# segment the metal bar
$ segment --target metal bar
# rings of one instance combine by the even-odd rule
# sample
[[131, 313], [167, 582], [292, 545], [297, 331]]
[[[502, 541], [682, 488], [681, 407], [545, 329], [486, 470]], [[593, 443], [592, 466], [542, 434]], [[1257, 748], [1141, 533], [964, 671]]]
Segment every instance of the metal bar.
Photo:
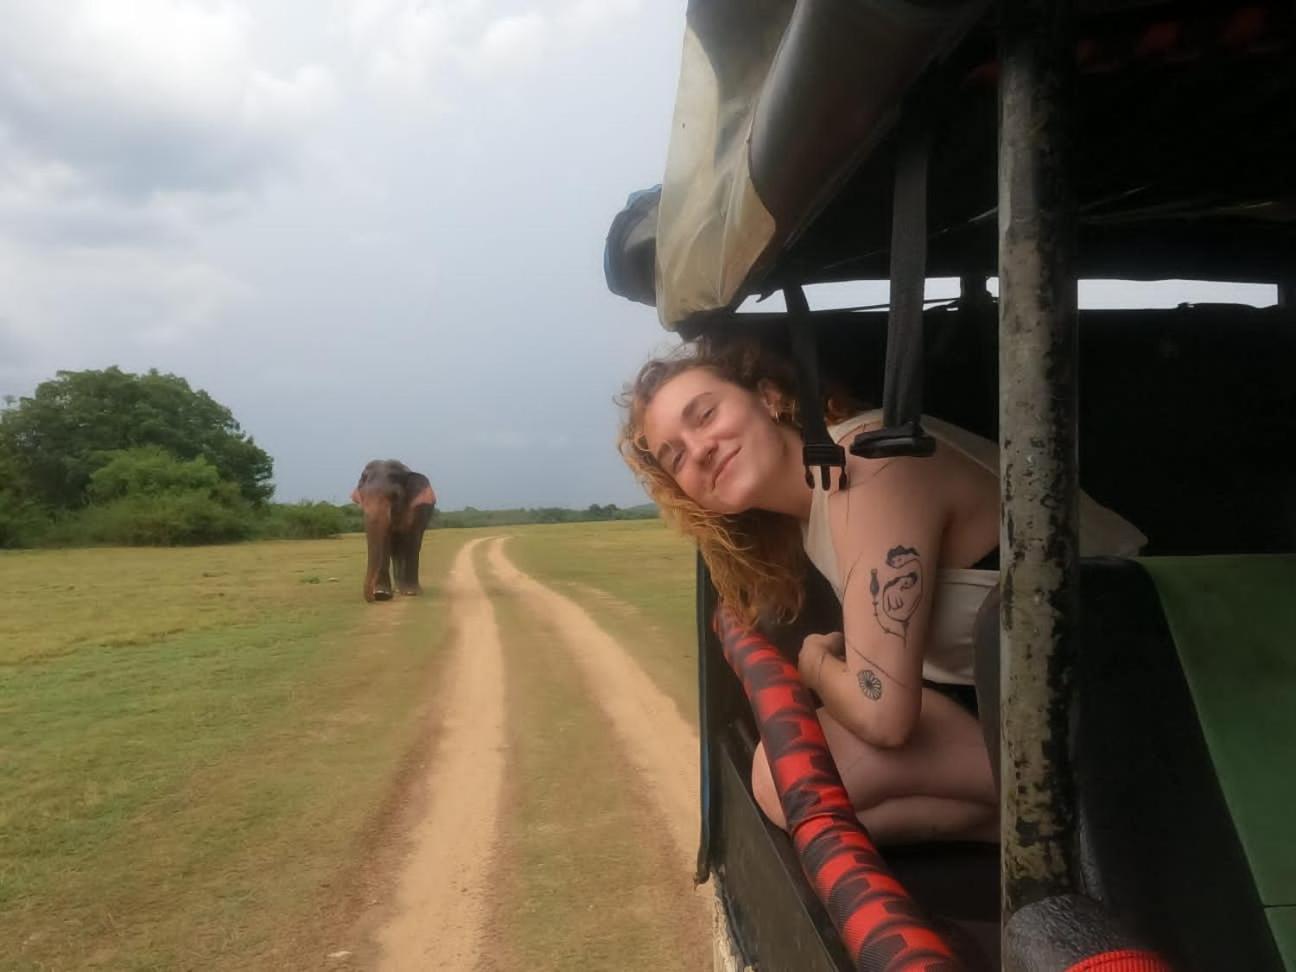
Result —
[[999, 307], [1002, 603], [1001, 618], [1001, 857], [1004, 922], [1023, 905], [1072, 888], [1067, 848], [1072, 823], [1066, 745], [1066, 716], [1073, 632], [1077, 611], [1077, 480], [1076, 285], [1073, 267], [1075, 222], [1068, 168], [1073, 89], [1070, 35], [1071, 3], [1064, 0], [1000, 0], [999, 211], [1000, 302]]

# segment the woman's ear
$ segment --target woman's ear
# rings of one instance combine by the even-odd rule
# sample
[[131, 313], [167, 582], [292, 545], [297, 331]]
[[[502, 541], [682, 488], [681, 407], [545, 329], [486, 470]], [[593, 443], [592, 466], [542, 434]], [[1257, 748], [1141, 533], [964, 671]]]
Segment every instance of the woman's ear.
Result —
[[771, 380], [763, 379], [757, 383], [757, 393], [764, 407], [774, 421], [778, 421], [785, 410], [783, 394]]

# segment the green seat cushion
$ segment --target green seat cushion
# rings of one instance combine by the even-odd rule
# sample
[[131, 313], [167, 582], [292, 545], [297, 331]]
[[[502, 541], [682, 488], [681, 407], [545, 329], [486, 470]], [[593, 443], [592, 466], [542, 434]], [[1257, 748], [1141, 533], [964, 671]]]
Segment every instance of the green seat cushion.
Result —
[[1266, 912], [1272, 932], [1284, 965], [1288, 969], [1296, 969], [1296, 906], [1268, 908]]
[[1147, 558], [1140, 561], [1155, 582], [1222, 790], [1259, 893], [1288, 967], [1296, 967], [1296, 740], [1296, 555]]

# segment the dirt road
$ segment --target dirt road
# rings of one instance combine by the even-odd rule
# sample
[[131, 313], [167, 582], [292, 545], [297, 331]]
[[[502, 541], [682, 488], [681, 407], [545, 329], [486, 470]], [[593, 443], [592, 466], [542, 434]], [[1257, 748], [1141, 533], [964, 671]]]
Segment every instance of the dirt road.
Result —
[[485, 538], [467, 543], [456, 557], [449, 576], [454, 646], [447, 684], [443, 688], [443, 716], [438, 747], [423, 782], [426, 813], [411, 835], [412, 847], [398, 885], [393, 918], [378, 932], [383, 970], [472, 969], [476, 964], [488, 909], [486, 900], [505, 764], [504, 670], [501, 645], [492, 607], [473, 566], [473, 551]]
[[[471, 970], [489, 962], [485, 951], [488, 881], [498, 848], [501, 784], [507, 771], [506, 674], [494, 610], [472, 561], [478, 539], [466, 545], [454, 561], [450, 584], [454, 637], [452, 672], [445, 690], [440, 740], [424, 781], [427, 812], [412, 834], [412, 848], [400, 880], [392, 918], [378, 935], [385, 970], [437, 968]], [[504, 552], [504, 538], [490, 539], [487, 555], [495, 583], [558, 633], [558, 643], [547, 648], [568, 653], [582, 674], [586, 690], [604, 712], [627, 763], [649, 794], [676, 850], [683, 876], [692, 871], [697, 825], [697, 736], [671, 699], [661, 691], [622, 645], [604, 631], [577, 603], [517, 569]], [[711, 907], [706, 892], [697, 892], [698, 908]]]
[[562, 645], [578, 663], [590, 692], [611, 721], [625, 755], [646, 782], [678, 850], [682, 867], [691, 869], [696, 851], [698, 783], [698, 739], [693, 729], [682, 716], [673, 701], [664, 694], [618, 641], [609, 635], [577, 603], [517, 569], [504, 553], [504, 540], [496, 540], [489, 548], [490, 565], [501, 582], [522, 596], [533, 612], [548, 618], [561, 635]]

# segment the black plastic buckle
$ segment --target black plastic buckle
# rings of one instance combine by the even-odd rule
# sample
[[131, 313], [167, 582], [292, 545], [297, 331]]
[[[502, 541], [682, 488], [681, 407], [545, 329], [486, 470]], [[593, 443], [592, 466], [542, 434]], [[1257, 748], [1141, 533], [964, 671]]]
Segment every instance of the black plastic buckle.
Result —
[[831, 486], [830, 468], [837, 468], [841, 470], [839, 478], [839, 489], [849, 489], [849, 483], [846, 471], [846, 454], [843, 446], [830, 442], [803, 444], [803, 460], [807, 486], [814, 490], [813, 467], [819, 467], [822, 487], [826, 492]]
[[918, 419], [902, 425], [859, 433], [850, 445], [850, 453], [868, 459], [892, 458], [908, 456], [917, 457], [929, 457], [935, 452], [936, 440], [923, 430]]

